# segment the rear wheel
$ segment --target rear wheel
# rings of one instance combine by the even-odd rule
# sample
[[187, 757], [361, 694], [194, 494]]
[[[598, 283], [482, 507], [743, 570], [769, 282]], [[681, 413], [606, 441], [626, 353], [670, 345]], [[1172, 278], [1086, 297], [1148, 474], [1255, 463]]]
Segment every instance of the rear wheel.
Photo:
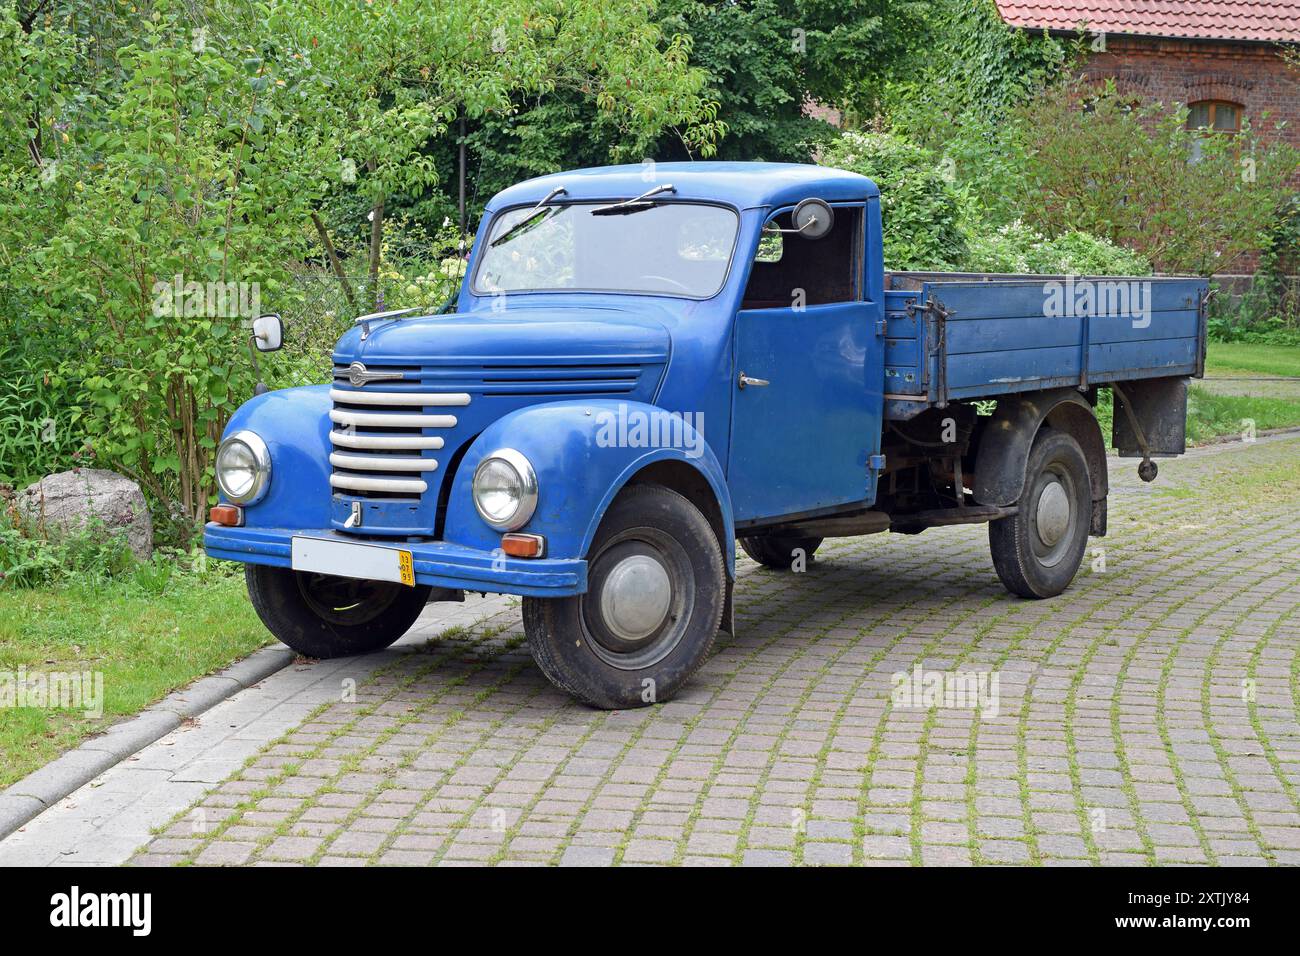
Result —
[[556, 686], [589, 705], [609, 709], [637, 707], [670, 699], [704, 661], [721, 624], [727, 576], [717, 539], [704, 515], [684, 497], [660, 485], [634, 485], [619, 496], [604, 517], [588, 555], [588, 593], [568, 598], [524, 598], [523, 617], [530, 648], [540, 669]]
[[428, 586], [410, 587], [393, 582], [362, 580], [252, 564], [246, 566], [246, 582], [251, 602], [259, 617], [275, 637], [302, 655], [321, 659], [368, 653], [388, 646], [405, 634], [418, 617], [431, 594]]
[[789, 570], [801, 554], [805, 560], [810, 559], [822, 542], [822, 538], [787, 536], [757, 536], [740, 538], [741, 547], [750, 558], [767, 567], [780, 570]]
[[1086, 459], [1078, 442], [1066, 433], [1046, 429], [1035, 439], [1027, 463], [1025, 483], [1016, 514], [989, 523], [990, 548], [995, 569], [1004, 586], [1013, 593], [1026, 598], [1043, 598], [1058, 595], [1072, 582], [1086, 551], [1091, 505], [1090, 482]]

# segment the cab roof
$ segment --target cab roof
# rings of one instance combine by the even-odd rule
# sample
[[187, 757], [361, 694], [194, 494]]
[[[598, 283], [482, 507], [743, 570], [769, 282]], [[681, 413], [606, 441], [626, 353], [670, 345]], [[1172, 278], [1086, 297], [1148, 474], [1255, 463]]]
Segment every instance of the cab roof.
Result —
[[880, 195], [877, 187], [868, 177], [838, 169], [808, 164], [745, 162], [667, 162], [650, 165], [636, 164], [588, 168], [557, 173], [524, 181], [499, 192], [486, 207], [489, 213], [511, 206], [538, 202], [558, 186], [567, 190], [561, 201], [586, 200], [618, 200], [637, 196], [658, 185], [671, 184], [677, 188], [673, 198], [718, 201], [740, 209], [784, 206], [812, 196], [829, 201], [860, 201]]

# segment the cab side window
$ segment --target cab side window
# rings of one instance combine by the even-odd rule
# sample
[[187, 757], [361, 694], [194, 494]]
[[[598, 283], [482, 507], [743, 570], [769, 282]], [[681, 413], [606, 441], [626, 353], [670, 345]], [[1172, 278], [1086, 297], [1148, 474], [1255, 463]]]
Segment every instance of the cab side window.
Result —
[[[766, 232], [761, 240], [742, 302], [742, 309], [767, 309], [855, 301], [860, 297], [862, 209], [841, 207], [835, 210], [834, 226], [828, 234], [818, 239], [809, 239], [795, 233]], [[785, 229], [792, 228], [788, 211], [770, 220], [769, 225]]]

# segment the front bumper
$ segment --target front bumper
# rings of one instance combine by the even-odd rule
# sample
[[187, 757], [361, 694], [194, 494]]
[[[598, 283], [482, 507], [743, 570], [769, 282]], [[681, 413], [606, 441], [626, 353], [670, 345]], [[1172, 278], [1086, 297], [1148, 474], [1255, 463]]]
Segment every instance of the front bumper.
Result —
[[291, 567], [291, 539], [296, 535], [360, 543], [382, 544], [410, 551], [417, 584], [464, 590], [538, 597], [563, 597], [586, 593], [587, 562], [582, 559], [516, 559], [443, 541], [371, 541], [325, 529], [301, 529], [230, 527], [208, 522], [204, 531], [204, 547], [209, 557], [279, 567]]

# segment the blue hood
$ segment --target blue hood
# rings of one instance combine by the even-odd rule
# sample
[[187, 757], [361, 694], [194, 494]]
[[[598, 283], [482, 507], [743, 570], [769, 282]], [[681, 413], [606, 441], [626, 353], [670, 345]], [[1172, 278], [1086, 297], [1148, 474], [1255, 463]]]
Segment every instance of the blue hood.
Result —
[[549, 365], [571, 361], [664, 364], [670, 349], [670, 335], [664, 324], [641, 312], [633, 313], [613, 309], [524, 307], [512, 304], [508, 309], [498, 312], [488, 308], [446, 315], [418, 317], [372, 323], [370, 334], [363, 343], [359, 326], [348, 331], [337, 344], [333, 360], [340, 365], [355, 361], [409, 365], [452, 365], [538, 363]]

